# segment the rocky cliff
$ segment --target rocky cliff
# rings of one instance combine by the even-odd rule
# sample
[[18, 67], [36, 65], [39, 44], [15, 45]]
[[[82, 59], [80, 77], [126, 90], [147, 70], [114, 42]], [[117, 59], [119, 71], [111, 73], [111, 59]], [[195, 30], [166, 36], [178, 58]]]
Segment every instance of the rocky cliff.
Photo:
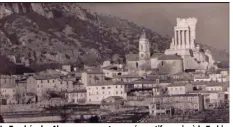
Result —
[[46, 5], [47, 4], [41, 3], [0, 3], [0, 19], [1, 19], [12, 14], [25, 14], [31, 12], [35, 12], [45, 17], [49, 18], [53, 18], [53, 15], [51, 11]]
[[170, 38], [166, 36], [162, 36], [155, 32], [137, 25], [129, 21], [118, 18], [118, 17], [102, 15], [94, 13], [82, 8], [76, 3], [9, 3], [0, 3], [0, 51], [1, 55], [16, 63], [22, 63], [31, 67], [38, 65], [57, 63], [60, 64], [68, 63], [80, 65], [87, 64], [87, 65], [100, 64], [103, 60], [110, 59], [114, 54], [118, 54], [121, 57], [131, 52], [138, 52], [138, 40], [143, 29], [145, 29], [149, 40], [150, 40], [152, 52], [163, 52], [168, 46], [170, 42]]

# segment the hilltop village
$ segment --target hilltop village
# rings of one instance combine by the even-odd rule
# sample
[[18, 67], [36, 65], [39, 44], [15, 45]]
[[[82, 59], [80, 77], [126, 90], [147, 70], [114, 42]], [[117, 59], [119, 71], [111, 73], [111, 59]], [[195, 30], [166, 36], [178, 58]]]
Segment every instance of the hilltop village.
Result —
[[[110, 61], [105, 61], [98, 67], [86, 67], [81, 71], [70, 65], [63, 65], [61, 69], [48, 70], [36, 73], [24, 73], [24, 75], [0, 75], [0, 106], [1, 114], [6, 121], [11, 122], [38, 122], [38, 120], [44, 120], [53, 121], [54, 119], [61, 120], [62, 118], [51, 117], [58, 115], [51, 110], [60, 107], [69, 107], [73, 113], [71, 119], [80, 119], [84, 117], [98, 116], [103, 122], [114, 122], [121, 121], [129, 122], [126, 113], [131, 112], [140, 119], [130, 122], [155, 122], [158, 117], [171, 122], [178, 122], [171, 116], [180, 116], [186, 114], [191, 121], [191, 114], [199, 114], [206, 111], [214, 111], [221, 108], [226, 109], [229, 102], [229, 68], [218, 68], [216, 63], [209, 50], [205, 50], [199, 45], [195, 43], [196, 37], [196, 28], [197, 18], [177, 18], [177, 24], [174, 28], [174, 36], [171, 41], [170, 48], [163, 53], [152, 53], [150, 50], [150, 40], [147, 39], [146, 32], [142, 31], [138, 45], [139, 50], [138, 54], [126, 54], [126, 63], [122, 64], [117, 64]], [[33, 117], [42, 117], [39, 112], [50, 111], [45, 119], [33, 119]], [[209, 119], [204, 115], [192, 120], [199, 122], [204, 119]], [[19, 113], [23, 114], [30, 112], [27, 117], [19, 119], [15, 116], [21, 117]]]

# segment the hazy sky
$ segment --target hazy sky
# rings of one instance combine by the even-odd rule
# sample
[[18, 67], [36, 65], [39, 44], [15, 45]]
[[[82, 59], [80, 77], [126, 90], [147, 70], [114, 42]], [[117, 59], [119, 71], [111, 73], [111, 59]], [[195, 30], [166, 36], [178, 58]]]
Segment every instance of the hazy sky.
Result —
[[173, 28], [176, 24], [176, 17], [195, 17], [198, 19], [196, 31], [196, 36], [197, 42], [205, 43], [216, 48], [223, 49], [228, 49], [229, 45], [229, 3], [83, 3], [80, 5], [95, 12], [117, 16], [134, 22], [139, 25], [144, 26], [153, 30], [163, 35], [173, 36]]

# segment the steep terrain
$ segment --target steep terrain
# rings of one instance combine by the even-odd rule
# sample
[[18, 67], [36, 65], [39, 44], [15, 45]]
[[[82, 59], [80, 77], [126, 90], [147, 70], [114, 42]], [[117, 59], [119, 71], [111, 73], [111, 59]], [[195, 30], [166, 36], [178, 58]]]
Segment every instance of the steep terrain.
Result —
[[119, 54], [119, 56], [123, 56], [128, 53], [138, 51], [138, 40], [143, 29], [146, 29], [147, 36], [151, 43], [151, 48], [152, 52], [163, 52], [168, 46], [170, 42], [170, 38], [166, 36], [162, 36], [157, 33], [145, 28], [138, 26], [135, 24], [126, 20], [121, 19], [117, 17], [102, 15], [87, 11], [79, 6], [79, 4], [73, 3], [71, 4], [65, 3], [0, 3], [0, 51], [1, 55], [8, 58], [15, 63], [23, 63], [31, 67], [46, 64], [60, 64], [69, 63], [79, 65], [85, 64], [90, 65], [101, 63], [103, 60], [110, 59], [115, 54]]

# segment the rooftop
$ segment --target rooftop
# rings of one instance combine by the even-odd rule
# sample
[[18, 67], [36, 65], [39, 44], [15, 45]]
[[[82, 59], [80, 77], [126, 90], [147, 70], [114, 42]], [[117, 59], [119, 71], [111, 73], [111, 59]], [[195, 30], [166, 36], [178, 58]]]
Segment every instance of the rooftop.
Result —
[[206, 86], [207, 87], [212, 87], [219, 86], [223, 87], [224, 83], [211, 83]]
[[160, 69], [152, 69], [150, 74], [148, 74], [152, 76], [157, 75], [169, 75], [169, 73], [168, 72], [160, 71], [158, 70]]
[[160, 60], [182, 60], [182, 58], [180, 56], [176, 55], [163, 55], [158, 58]]
[[79, 82], [74, 82], [73, 85], [85, 85], [83, 83]]
[[131, 74], [127, 75], [117, 75], [116, 78], [141, 78], [141, 76], [134, 74]]
[[100, 69], [92, 69], [84, 71], [88, 74], [104, 74], [102, 70]]
[[193, 94], [203, 94], [216, 93], [221, 93], [223, 92], [211, 91], [193, 91], [188, 93]]
[[181, 72], [177, 73], [170, 76], [193, 76], [189, 73], [185, 72]]
[[109, 65], [109, 66], [102, 67], [102, 69], [109, 70], [111, 70], [119, 72], [123, 71], [123, 69], [116, 66]]
[[55, 79], [59, 79], [60, 77], [60, 75], [36, 75], [32, 77], [35, 78], [37, 80], [44, 80]]
[[165, 54], [161, 53], [153, 53], [151, 57], [152, 58], [157, 58]]
[[179, 94], [175, 95], [164, 95], [154, 96], [151, 98], [157, 98], [170, 97], [183, 97], [181, 96], [186, 97], [192, 97], [199, 96], [199, 94]]
[[194, 72], [190, 72], [190, 74], [196, 75], [203, 74], [204, 76], [205, 72], [197, 71]]
[[86, 89], [80, 89], [78, 90], [74, 90], [66, 92], [67, 93], [85, 93], [86, 91]]
[[139, 59], [139, 58], [138, 54], [128, 54], [125, 56], [127, 61], [138, 61]]
[[194, 79], [209, 79], [209, 76], [195, 76]]
[[149, 79], [141, 79], [137, 80], [130, 83], [137, 84], [149, 84], [156, 83], [156, 78], [155, 80]]
[[112, 80], [108, 81], [104, 80], [104, 81], [97, 82], [92, 84], [88, 84], [88, 86], [100, 86], [113, 85], [122, 85], [129, 84], [131, 83], [127, 83], [119, 81], [115, 82], [116, 81], [110, 81]]
[[16, 79], [16, 76], [10, 75], [0, 75], [0, 79]]
[[0, 84], [0, 89], [3, 88], [15, 88], [16, 86], [16, 84]]
[[189, 83], [173, 83], [167, 86], [168, 87], [174, 87], [181, 86], [192, 85]]

